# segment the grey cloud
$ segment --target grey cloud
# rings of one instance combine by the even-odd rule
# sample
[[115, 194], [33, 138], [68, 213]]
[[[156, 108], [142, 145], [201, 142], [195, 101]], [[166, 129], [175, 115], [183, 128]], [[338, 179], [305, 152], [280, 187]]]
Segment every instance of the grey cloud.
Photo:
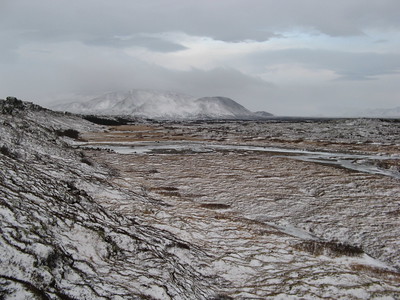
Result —
[[[338, 105], [343, 101], [354, 99], [358, 101], [397, 101], [398, 87], [396, 74], [400, 71], [400, 58], [398, 54], [363, 53], [342, 52], [322, 50], [296, 49], [266, 52], [261, 54], [238, 57], [239, 62], [230, 61], [231, 68], [218, 68], [208, 71], [194, 69], [189, 71], [174, 71], [146, 63], [126, 55], [120, 48], [138, 46], [159, 52], [171, 52], [185, 49], [179, 42], [163, 39], [161, 33], [176, 31], [233, 42], [248, 40], [265, 41], [292, 29], [303, 29], [335, 36], [363, 35], [367, 29], [396, 31], [400, 30], [400, 0], [342, 0], [332, 1], [310, 0], [229, 0], [207, 1], [177, 0], [131, 0], [89, 0], [81, 1], [59, 0], [0, 0], [0, 97], [13, 95], [30, 100], [36, 100], [45, 95], [75, 92], [87, 94], [135, 88], [173, 89], [198, 96], [213, 95], [222, 95], [230, 97], [253, 109], [265, 109], [275, 113], [303, 114], [307, 111], [323, 110], [327, 103]], [[319, 86], [314, 85], [298, 87], [290, 86], [274, 86], [258, 78], [236, 70], [233, 66], [242, 65], [242, 60], [248, 72], [253, 74], [262, 73], [265, 67], [278, 63], [303, 64], [309, 68], [328, 69], [336, 73], [339, 79]], [[32, 52], [48, 50], [55, 51], [47, 55]], [[132, 37], [124, 40], [115, 38], [117, 36]], [[394, 75], [383, 80], [380, 75]]]
[[104, 92], [116, 90], [128, 90], [134, 88], [143, 88], [167, 90], [173, 90], [186, 93], [197, 97], [208, 96], [223, 96], [230, 97], [242, 103], [251, 108], [260, 107], [260, 98], [263, 102], [270, 90], [276, 87], [272, 84], [267, 82], [259, 78], [247, 75], [237, 70], [230, 68], [218, 68], [207, 71], [195, 69], [184, 71], [171, 70], [139, 61], [131, 61], [131, 63], [124, 66], [120, 65], [89, 67], [80, 68], [76, 71], [76, 67], [72, 66], [67, 72], [74, 76], [72, 86], [79, 86], [80, 81], [82, 84], [80, 87], [79, 92], [84, 94], [99, 93], [99, 86], [101, 86]]
[[89, 45], [102, 46], [121, 48], [132, 47], [143, 47], [156, 52], [173, 52], [187, 49], [187, 48], [179, 44], [164, 40], [160, 38], [148, 36], [142, 36], [138, 36], [126, 37], [125, 38], [119, 37], [99, 37], [90, 39], [84, 42]]
[[108, 37], [116, 35], [129, 35], [137, 33], [155, 33], [171, 31], [182, 31], [189, 34], [212, 37], [227, 41], [234, 41], [250, 39], [259, 41], [268, 39], [276, 32], [287, 30], [298, 27], [303, 28], [310, 28], [333, 36], [362, 34], [366, 28], [400, 29], [400, 21], [397, 14], [400, 9], [400, 2], [396, 0], [387, 0], [383, 1], [369, 0], [324, 1], [318, 0], [284, 0], [280, 1], [270, 0], [254, 0], [250, 1], [228, 0], [211, 1], [155, 0], [120, 1], [90, 0], [75, 2], [64, 0], [57, 1], [47, 0], [36, 1], [24, 0], [8, 1], [0, 21], [2, 28], [16, 28], [37, 30], [45, 36], [71, 37], [82, 38], [82, 34], [87, 38]]
[[5, 64], [10, 64], [16, 61], [16, 60], [18, 56], [16, 52], [16, 51], [18, 47], [18, 42], [11, 37], [9, 32], [0, 32], [0, 63]]
[[[261, 91], [267, 94], [274, 85], [259, 78], [247, 75], [237, 70], [230, 68], [216, 68], [208, 71], [193, 69], [189, 71], [175, 71], [171, 74], [176, 82], [178, 84], [195, 94], [204, 96], [205, 91], [209, 96], [218, 96], [239, 97], [236, 95], [241, 95], [240, 97], [254, 93], [256, 91]], [[251, 99], [246, 99], [250, 102], [251, 102]]]
[[268, 104], [275, 113], [279, 115], [310, 116], [357, 116], [359, 113], [367, 108], [392, 108], [397, 107], [399, 102], [397, 97], [398, 89], [394, 87], [393, 82], [400, 79], [387, 77], [382, 80], [360, 81], [344, 81], [339, 84], [336, 82], [326, 82], [325, 84], [296, 86], [292, 85], [273, 89], [265, 96], [269, 99]]
[[46, 96], [73, 92], [85, 95], [97, 95], [110, 91], [122, 91], [134, 88], [143, 88], [169, 90], [174, 90], [197, 96], [216, 96], [221, 95], [230, 97], [254, 111], [263, 110], [282, 115], [317, 115], [323, 113], [331, 115], [342, 107], [351, 106], [354, 110], [358, 107], [366, 107], [370, 108], [395, 106], [398, 101], [396, 97], [398, 90], [395, 78], [365, 82], [344, 81], [340, 84], [333, 82], [328, 82], [322, 85], [296, 86], [275, 86], [256, 77], [250, 76], [231, 68], [219, 68], [208, 71], [194, 69], [187, 71], [169, 70], [134, 59], [127, 60], [115, 58], [111, 61], [102, 62], [102, 57], [93, 52], [93, 57], [81, 60], [79, 64], [70, 64], [66, 62], [60, 66], [58, 61], [53, 63], [58, 65], [47, 65], [46, 69], [39, 63], [32, 65], [27, 69], [25, 64], [14, 68], [6, 68], [5, 72], [0, 72], [0, 97], [11, 95], [27, 100], [42, 104]]
[[[248, 40], [261, 42], [266, 41], [274, 37], [281, 37], [281, 34], [276, 34], [272, 32], [259, 30], [254, 30], [246, 28], [242, 28], [240, 29], [236, 29], [231, 31], [221, 30], [222, 31], [215, 30], [209, 35], [214, 39], [223, 41], [228, 42], [239, 42]], [[200, 31], [198, 34], [202, 34]]]
[[[28, 62], [22, 61], [20, 65], [8, 68], [0, 73], [0, 92], [5, 93], [2, 97], [12, 95], [29, 100], [34, 100], [40, 103], [40, 99], [49, 95], [65, 94], [73, 92], [85, 95], [97, 95], [104, 92], [128, 90], [134, 88], [145, 88], [152, 89], [173, 90], [197, 96], [225, 96], [230, 97], [242, 103], [252, 109], [261, 109], [269, 91], [275, 88], [272, 84], [264, 81], [259, 78], [247, 75], [233, 68], [218, 68], [207, 71], [196, 69], [185, 71], [170, 70], [159, 66], [147, 63], [131, 57], [124, 58], [113, 57], [105, 61], [101, 53], [94, 52], [91, 56], [76, 57], [79, 63], [70, 63], [70, 61], [48, 61], [46, 66], [42, 65], [40, 61], [27, 65]], [[79, 54], [70, 54], [74, 56]]]
[[357, 52], [358, 53], [326, 50], [296, 49], [290, 49], [286, 50], [271, 51], [261, 54], [255, 55], [250, 58], [261, 69], [269, 65], [278, 64], [293, 63], [302, 64], [309, 68], [322, 69], [327, 69], [335, 72], [338, 76], [338, 80], [367, 80], [374, 79], [381, 75], [396, 74], [400, 72], [400, 54]]

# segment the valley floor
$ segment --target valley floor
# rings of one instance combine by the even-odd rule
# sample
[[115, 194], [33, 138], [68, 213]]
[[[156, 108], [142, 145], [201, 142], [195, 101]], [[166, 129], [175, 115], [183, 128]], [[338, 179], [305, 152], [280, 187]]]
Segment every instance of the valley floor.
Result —
[[400, 299], [400, 123], [396, 120], [361, 119], [335, 120], [300, 120], [175, 122], [139, 121], [130, 125], [110, 127], [96, 125], [76, 115], [53, 112], [11, 97], [0, 102], [0, 299], [53, 299], [57, 300], [194, 299], [210, 300], [225, 299]]
[[[117, 197], [100, 189], [87, 188], [99, 204], [108, 210], [133, 218], [139, 223], [171, 233], [183, 242], [172, 253], [190, 265], [193, 258], [184, 253], [193, 247], [206, 254], [196, 264], [197, 271], [205, 278], [216, 278], [215, 288], [222, 299], [229, 297], [240, 299], [400, 299], [400, 124], [393, 121], [371, 120], [317, 120], [311, 121], [160, 123], [150, 122], [132, 125], [110, 127], [103, 131], [87, 132], [80, 137], [87, 141], [76, 143], [92, 160], [116, 170], [111, 183], [130, 197]], [[149, 201], [137, 202], [135, 194]]]

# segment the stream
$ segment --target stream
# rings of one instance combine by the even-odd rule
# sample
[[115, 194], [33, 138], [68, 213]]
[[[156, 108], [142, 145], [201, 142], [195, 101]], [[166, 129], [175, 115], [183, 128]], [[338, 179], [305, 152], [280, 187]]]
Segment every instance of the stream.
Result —
[[112, 143], [107, 142], [105, 143], [85, 143], [78, 146], [85, 148], [105, 149], [113, 151], [120, 154], [164, 154], [181, 152], [187, 154], [206, 153], [216, 151], [266, 152], [279, 154], [280, 156], [303, 161], [336, 166], [355, 171], [377, 175], [387, 176], [400, 179], [400, 172], [395, 168], [386, 169], [379, 167], [377, 163], [386, 160], [400, 160], [400, 155], [386, 155], [354, 154], [335, 152], [312, 151], [297, 149], [292, 149], [273, 147], [254, 146], [244, 145], [228, 145], [198, 142], [144, 142]]

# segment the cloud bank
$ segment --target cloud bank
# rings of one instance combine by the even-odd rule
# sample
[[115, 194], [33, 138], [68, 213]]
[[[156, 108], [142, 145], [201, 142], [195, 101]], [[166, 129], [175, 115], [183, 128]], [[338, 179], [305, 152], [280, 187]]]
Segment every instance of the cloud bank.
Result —
[[221, 0], [217, 1], [171, 0], [136, 1], [118, 0], [114, 1], [96, 0], [75, 1], [57, 0], [2, 0], [0, 6], [0, 98], [10, 95], [44, 104], [66, 95], [73, 97], [96, 95], [109, 91], [142, 88], [173, 90], [197, 96], [228, 96], [252, 110], [265, 110], [282, 115], [337, 115], [344, 111], [356, 113], [363, 108], [391, 108], [399, 105], [400, 88], [398, 84], [400, 77], [400, 21], [398, 17], [400, 2], [396, 0], [349, 0], [345, 1], [293, 0], [274, 1], [270, 0]]

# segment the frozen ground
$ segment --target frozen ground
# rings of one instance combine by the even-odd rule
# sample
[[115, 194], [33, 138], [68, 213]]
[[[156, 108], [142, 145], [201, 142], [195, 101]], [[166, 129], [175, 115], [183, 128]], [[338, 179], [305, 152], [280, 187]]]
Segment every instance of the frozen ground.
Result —
[[[400, 250], [400, 223], [399, 140], [400, 124], [392, 121], [368, 120], [325, 120], [312, 122], [287, 122], [260, 123], [254, 122], [153, 124], [117, 127], [106, 132], [84, 135], [89, 140], [81, 146], [114, 150], [88, 152], [99, 160], [116, 169], [120, 175], [113, 182], [155, 200], [152, 204], [140, 207], [128, 202], [106, 199], [103, 205], [127, 215], [145, 215], [144, 221], [156, 227], [170, 231], [191, 244], [199, 245], [214, 258], [204, 266], [203, 272], [216, 272], [231, 283], [223, 292], [237, 298], [322, 298], [343, 299], [396, 298], [399, 292], [384, 292], [387, 279], [395, 286], [399, 286]], [[168, 206], [153, 205], [160, 200]]]
[[122, 190], [109, 181], [114, 176], [110, 169], [91, 160], [81, 152], [73, 149], [68, 145], [74, 143], [75, 130], [86, 130], [97, 131], [103, 129], [74, 116], [55, 113], [15, 101], [9, 102], [0, 101], [0, 299], [7, 299], [209, 299], [218, 296], [218, 276], [208, 277], [198, 272], [200, 263], [209, 256], [195, 245], [189, 245], [170, 233], [136, 221], [136, 215], [125, 216], [104, 208], [99, 202], [108, 198], [133, 201], [138, 205], [152, 201], [137, 194]]
[[376, 120], [343, 120], [308, 122], [271, 122], [159, 123], [145, 122], [131, 126], [109, 127], [96, 126], [75, 116], [55, 113], [25, 103], [0, 101], [0, 299], [349, 299], [400, 299], [399, 252], [399, 123]]

